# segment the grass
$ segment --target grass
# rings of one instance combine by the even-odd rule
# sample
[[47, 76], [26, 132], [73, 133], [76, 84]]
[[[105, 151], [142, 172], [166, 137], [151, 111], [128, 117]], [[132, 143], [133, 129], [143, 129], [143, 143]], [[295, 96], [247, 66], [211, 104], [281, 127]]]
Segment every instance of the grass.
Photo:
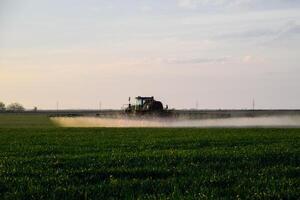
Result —
[[[74, 128], [40, 127], [36, 125], [32, 128], [24, 126], [26, 119], [21, 127], [1, 126], [0, 131], [0, 199], [131, 199], [135, 198], [146, 199], [238, 199], [299, 199], [300, 195], [300, 129], [200, 129], [186, 128], [182, 129], [154, 128]], [[39, 124], [30, 119], [28, 124]], [[45, 117], [41, 124], [48, 124]]]
[[54, 126], [46, 114], [32, 114], [12, 113], [0, 113], [0, 129], [1, 127], [12, 128], [43, 128], [52, 127]]

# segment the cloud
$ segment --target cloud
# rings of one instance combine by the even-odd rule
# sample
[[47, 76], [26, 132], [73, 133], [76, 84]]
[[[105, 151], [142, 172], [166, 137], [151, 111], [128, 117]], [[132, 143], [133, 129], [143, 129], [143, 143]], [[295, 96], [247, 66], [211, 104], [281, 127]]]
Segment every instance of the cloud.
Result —
[[144, 5], [140, 7], [140, 10], [143, 12], [149, 12], [153, 10], [153, 8], [149, 5]]
[[252, 55], [246, 55], [242, 57], [241, 60], [242, 63], [252, 63], [256, 64], [261, 63], [265, 63], [266, 61], [264, 58]]
[[195, 8], [197, 7], [197, 3], [195, 1], [191, 0], [178, 0], [177, 3], [178, 6], [182, 8]]
[[257, 24], [253, 25], [248, 25], [240, 30], [239, 28], [235, 29], [230, 29], [219, 33], [213, 36], [214, 39], [219, 40], [242, 42], [244, 45], [247, 44], [261, 45], [265, 46], [282, 44], [282, 42], [289, 43], [294, 41], [300, 39], [300, 23], [296, 20], [290, 20], [286, 21], [269, 23], [261, 23], [257, 22]]
[[206, 8], [216, 9], [237, 8], [242, 9], [240, 8], [247, 9], [261, 9], [280, 8], [287, 8], [285, 7], [293, 8], [296, 6], [300, 6], [300, 2], [295, 0], [272, 0], [268, 1], [260, 0], [177, 0], [177, 3], [178, 7], [189, 9], [195, 9]]
[[186, 8], [196, 8], [206, 6], [217, 6], [230, 5], [235, 0], [230, 1], [222, 0], [178, 0], [177, 3], [179, 7]]
[[227, 62], [231, 60], [231, 57], [219, 57], [217, 58], [194, 58], [176, 59], [167, 59], [166, 58], [165, 63], [170, 64], [200, 64], [217, 63], [223, 63]]
[[210, 57], [205, 58], [203, 57], [196, 58], [198, 57], [190, 58], [185, 58], [179, 59], [181, 58], [171, 59], [163, 59], [164, 63], [169, 64], [175, 64], [179, 65], [188, 64], [192, 65], [195, 64], [224, 64], [229, 63], [234, 64], [232, 63], [239, 64], [244, 64], [249, 63], [247, 64], [254, 63], [256, 64], [261, 63], [265, 63], [266, 61], [266, 59], [262, 57], [257, 55], [253, 55], [249, 54], [250, 55], [234, 56], [236, 57], [231, 56], [215, 57], [216, 58]]
[[278, 39], [290, 37], [295, 36], [300, 36], [300, 24], [296, 23], [298, 22], [292, 21], [290, 21], [288, 22], [278, 30], [277, 36], [276, 38]]

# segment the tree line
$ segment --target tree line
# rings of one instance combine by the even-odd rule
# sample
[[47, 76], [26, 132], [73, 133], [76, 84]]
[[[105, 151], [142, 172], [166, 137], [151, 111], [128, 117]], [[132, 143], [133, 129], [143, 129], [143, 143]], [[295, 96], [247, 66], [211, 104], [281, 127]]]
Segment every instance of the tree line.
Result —
[[0, 112], [9, 111], [14, 111], [12, 112], [21, 111], [25, 111], [25, 109], [22, 104], [18, 103], [12, 103], [7, 105], [7, 106], [2, 102], [0, 102]]

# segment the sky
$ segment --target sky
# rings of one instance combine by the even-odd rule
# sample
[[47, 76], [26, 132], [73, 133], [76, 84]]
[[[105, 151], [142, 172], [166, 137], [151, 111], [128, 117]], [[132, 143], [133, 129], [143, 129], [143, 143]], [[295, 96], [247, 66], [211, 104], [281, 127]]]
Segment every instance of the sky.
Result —
[[300, 107], [300, 0], [131, 0], [0, 0], [0, 100], [7, 104], [14, 102], [19, 102], [29, 109], [36, 106], [40, 109], [56, 109], [56, 101], [61, 109], [89, 109], [98, 108], [101, 101], [101, 108], [120, 109], [127, 101], [129, 96], [153, 96], [171, 108], [228, 109], [250, 109], [254, 98], [256, 109], [296, 109]]

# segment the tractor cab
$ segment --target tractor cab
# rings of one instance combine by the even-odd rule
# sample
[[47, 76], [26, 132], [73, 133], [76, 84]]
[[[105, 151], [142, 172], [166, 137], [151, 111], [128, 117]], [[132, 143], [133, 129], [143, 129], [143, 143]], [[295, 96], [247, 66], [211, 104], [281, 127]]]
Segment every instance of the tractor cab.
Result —
[[144, 107], [145, 105], [150, 103], [154, 101], [154, 97], [153, 96], [151, 97], [143, 97], [139, 96], [135, 98], [136, 102], [135, 107], [136, 105], [136, 109], [140, 109]]

